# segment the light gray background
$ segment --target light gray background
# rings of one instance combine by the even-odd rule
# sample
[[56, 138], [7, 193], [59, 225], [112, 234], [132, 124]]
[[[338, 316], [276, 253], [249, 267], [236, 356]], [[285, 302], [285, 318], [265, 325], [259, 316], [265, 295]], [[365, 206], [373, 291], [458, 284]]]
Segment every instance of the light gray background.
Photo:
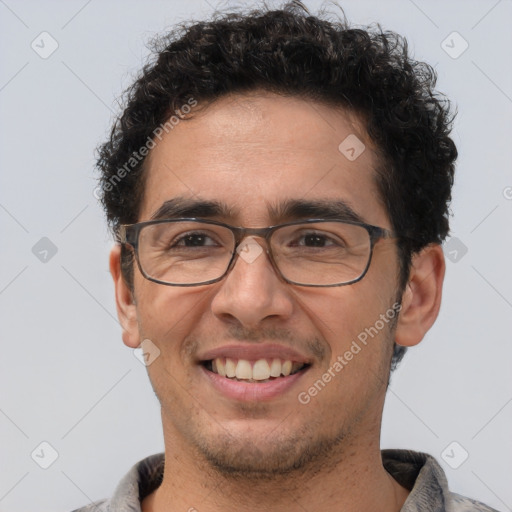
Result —
[[[30, 1], [0, 0], [0, 103], [2, 126], [0, 141], [0, 218], [2, 238], [0, 273], [0, 321], [2, 337], [0, 364], [0, 511], [66, 511], [111, 494], [118, 481], [137, 460], [163, 449], [159, 408], [143, 366], [121, 342], [107, 262], [111, 241], [94, 195], [94, 147], [105, 138], [119, 96], [147, 54], [144, 41], [179, 20], [208, 16], [214, 0], [174, 1]], [[439, 74], [438, 88], [456, 102], [459, 112], [453, 135], [460, 152], [453, 204], [452, 235], [457, 238], [448, 251], [458, 250], [458, 261], [448, 263], [442, 310], [437, 323], [420, 346], [411, 350], [393, 378], [385, 408], [382, 447], [406, 447], [428, 452], [440, 459], [453, 490], [480, 499], [501, 511], [512, 510], [512, 384], [511, 380], [512, 246], [512, 131], [511, 2], [506, 0], [456, 1], [397, 0], [384, 2], [345, 0], [342, 4], [349, 18], [358, 25], [375, 21], [406, 36], [417, 59], [433, 63]], [[45, 30], [60, 44], [48, 59], [41, 58], [30, 45]], [[455, 30], [469, 43], [469, 48], [455, 60], [440, 45]], [[44, 263], [31, 250], [42, 237], [49, 237], [58, 251]], [[453, 465], [467, 451], [470, 457], [457, 469], [452, 469], [440, 455], [453, 440], [457, 442], [447, 459]], [[51, 451], [42, 441], [51, 444], [59, 456], [46, 471], [35, 462], [50, 463]], [[464, 41], [453, 35], [446, 41], [453, 53], [461, 49]], [[306, 2], [313, 11], [321, 2]], [[460, 250], [461, 242], [468, 250], [464, 256]]]

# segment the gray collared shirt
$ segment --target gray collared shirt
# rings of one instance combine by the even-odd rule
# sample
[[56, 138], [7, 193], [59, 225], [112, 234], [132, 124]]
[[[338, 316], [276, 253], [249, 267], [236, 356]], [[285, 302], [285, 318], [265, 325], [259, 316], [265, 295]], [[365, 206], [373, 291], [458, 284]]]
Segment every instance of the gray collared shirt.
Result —
[[[445, 474], [443, 470], [433, 457], [427, 454], [405, 450], [382, 450], [383, 465], [398, 483], [410, 491], [409, 495], [400, 512], [496, 512], [496, 510], [472, 499], [455, 494], [449, 490]], [[146, 458], [135, 464], [119, 483], [112, 497], [92, 503], [72, 512], [141, 512], [141, 503], [143, 499], [157, 489], [162, 482], [164, 467], [164, 453], [159, 453]]]

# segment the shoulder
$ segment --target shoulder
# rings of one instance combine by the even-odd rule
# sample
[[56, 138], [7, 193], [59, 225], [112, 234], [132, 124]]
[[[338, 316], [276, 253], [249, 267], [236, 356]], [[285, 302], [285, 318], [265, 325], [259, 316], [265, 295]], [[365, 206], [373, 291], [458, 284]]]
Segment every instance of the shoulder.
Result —
[[121, 480], [118, 484], [111, 498], [99, 500], [89, 504], [81, 508], [73, 510], [72, 512], [113, 512], [140, 511], [140, 504], [143, 498], [155, 490], [161, 483], [163, 476], [165, 457], [164, 453], [158, 453], [145, 458], [136, 463]]
[[445, 472], [435, 458], [428, 454], [409, 450], [392, 450], [388, 449], [382, 451], [382, 458], [384, 467], [396, 481], [410, 492], [401, 512], [435, 511], [440, 512], [497, 512], [496, 510], [480, 502], [453, 492], [449, 488]]
[[453, 512], [497, 512], [496, 510], [480, 502], [464, 496], [451, 492], [450, 495], [452, 501], [450, 510]]
[[97, 501], [85, 506], [78, 509], [73, 510], [72, 512], [107, 512], [108, 510], [108, 500], [106, 499], [102, 499], [104, 500]]

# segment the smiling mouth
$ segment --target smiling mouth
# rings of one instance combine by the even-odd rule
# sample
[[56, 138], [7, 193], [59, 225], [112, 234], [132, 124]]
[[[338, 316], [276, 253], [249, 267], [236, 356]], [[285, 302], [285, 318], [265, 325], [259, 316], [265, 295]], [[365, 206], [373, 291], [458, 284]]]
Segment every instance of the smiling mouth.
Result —
[[278, 358], [266, 359], [260, 359], [253, 361], [244, 359], [224, 358], [215, 358], [215, 359], [204, 361], [203, 366], [209, 371], [231, 380], [253, 383], [264, 383], [279, 379], [295, 374], [308, 368], [310, 364], [299, 362], [294, 362], [290, 360], [283, 360]]

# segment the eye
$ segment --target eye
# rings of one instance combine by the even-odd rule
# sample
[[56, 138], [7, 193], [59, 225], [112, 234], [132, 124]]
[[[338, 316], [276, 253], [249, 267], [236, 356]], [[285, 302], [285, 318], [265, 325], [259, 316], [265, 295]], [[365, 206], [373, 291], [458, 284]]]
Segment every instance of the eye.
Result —
[[298, 245], [303, 245], [309, 247], [324, 247], [327, 245], [332, 245], [334, 241], [324, 234], [316, 233], [311, 233], [300, 236]]
[[338, 237], [330, 233], [318, 231], [310, 231], [308, 232], [296, 233], [290, 241], [289, 246], [310, 248], [345, 247], [344, 241]]
[[208, 247], [206, 246], [214, 247], [219, 245], [212, 237], [205, 233], [197, 232], [188, 232], [177, 237], [170, 241], [169, 248], [180, 247]]

